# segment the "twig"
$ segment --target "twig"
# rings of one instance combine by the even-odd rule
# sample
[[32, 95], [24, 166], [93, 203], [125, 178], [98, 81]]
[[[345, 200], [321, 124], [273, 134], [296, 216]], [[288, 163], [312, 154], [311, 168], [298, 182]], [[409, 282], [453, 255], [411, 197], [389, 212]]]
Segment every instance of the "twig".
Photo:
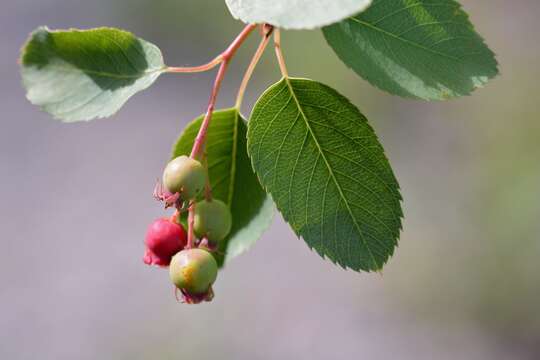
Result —
[[221, 84], [229, 63], [239, 47], [245, 40], [251, 32], [255, 29], [257, 25], [251, 24], [246, 26], [243, 30], [224, 52], [221, 55], [222, 61], [215, 79], [208, 105], [206, 113], [192, 148], [190, 157], [194, 158], [199, 157], [202, 146], [204, 142], [214, 109], [216, 100]]

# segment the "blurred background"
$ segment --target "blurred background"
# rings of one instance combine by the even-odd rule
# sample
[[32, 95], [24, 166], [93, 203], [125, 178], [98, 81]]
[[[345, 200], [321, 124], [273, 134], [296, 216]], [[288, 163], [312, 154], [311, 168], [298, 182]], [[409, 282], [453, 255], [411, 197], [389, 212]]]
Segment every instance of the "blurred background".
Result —
[[[470, 97], [443, 103], [411, 101], [388, 95], [370, 86], [341, 64], [318, 31], [285, 32], [282, 36], [290, 74], [313, 78], [333, 86], [359, 106], [378, 133], [403, 189], [405, 220], [399, 248], [381, 275], [343, 271], [307, 249], [277, 214], [271, 228], [250, 251], [229, 264], [215, 285], [215, 301], [198, 306], [176, 304], [166, 270], [149, 268], [142, 263], [143, 240], [147, 225], [164, 212], [151, 196], [153, 185], [168, 157], [171, 145], [185, 124], [204, 110], [213, 74], [162, 76], [154, 86], [133, 98], [115, 117], [87, 123], [61, 124], [26, 101], [15, 61], [28, 33], [41, 24], [54, 28], [112, 26], [124, 28], [161, 47], [168, 65], [197, 65], [210, 59], [226, 47], [243, 25], [232, 19], [223, 1], [139, 0], [1, 0], [0, 5], [0, 108], [0, 215], [2, 246], [0, 269], [0, 359], [348, 359], [540, 359], [540, 122], [539, 115], [540, 83], [539, 1], [535, 0], [507, 1], [462, 1], [478, 29], [498, 56], [502, 75]], [[233, 63], [219, 100], [220, 106], [231, 106], [243, 72], [258, 41], [254, 35]], [[272, 50], [267, 52], [250, 85], [243, 111], [248, 112], [259, 94], [279, 77]]]

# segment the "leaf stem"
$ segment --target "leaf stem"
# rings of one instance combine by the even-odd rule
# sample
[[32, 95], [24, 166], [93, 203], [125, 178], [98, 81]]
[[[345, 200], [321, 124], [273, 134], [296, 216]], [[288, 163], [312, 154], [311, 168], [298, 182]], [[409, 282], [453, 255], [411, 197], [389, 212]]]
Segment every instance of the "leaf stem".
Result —
[[236, 99], [235, 108], [240, 111], [241, 106], [246, 89], [248, 84], [255, 69], [267, 46], [274, 28], [272, 25], [266, 24], [261, 25], [262, 33], [262, 38], [258, 47], [244, 75], [238, 91], [238, 94]]
[[199, 66], [189, 67], [166, 67], [163, 72], [174, 73], [195, 73], [208, 71], [223, 63], [224, 62], [228, 62], [234, 55], [236, 51], [257, 25], [253, 24], [248, 24], [229, 46], [226, 50], [209, 62], [205, 64]]
[[281, 30], [277, 29], [274, 32], [274, 43], [275, 51], [278, 61], [281, 73], [284, 78], [288, 78], [289, 77], [284, 58], [281, 48], [281, 40], [280, 31]]
[[223, 58], [221, 54], [215, 58], [211, 61], [205, 64], [199, 66], [191, 67], [167, 67], [164, 72], [171, 73], [195, 73], [208, 71], [212, 69], [218, 65], [223, 61]]

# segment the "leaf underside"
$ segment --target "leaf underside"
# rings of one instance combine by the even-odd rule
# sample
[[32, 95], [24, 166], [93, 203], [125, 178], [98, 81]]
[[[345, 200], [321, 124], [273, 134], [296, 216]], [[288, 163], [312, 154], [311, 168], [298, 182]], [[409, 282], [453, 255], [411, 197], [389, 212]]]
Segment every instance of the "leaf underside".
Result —
[[371, 4], [371, 0], [274, 0], [270, 1], [266, 0], [226, 0], [227, 5], [234, 18], [239, 19], [247, 23], [268, 23], [282, 28], [291, 29], [311, 29], [335, 23], [366, 9]]
[[151, 85], [165, 68], [161, 52], [156, 46], [136, 37], [129, 32], [112, 28], [99, 28], [87, 30], [78, 30], [52, 31], [43, 26], [33, 32], [22, 50], [21, 63], [21, 72], [28, 99], [56, 118], [68, 122], [87, 120], [109, 116], [116, 112], [131, 96]]
[[[256, 242], [271, 223], [273, 217], [274, 205], [271, 199], [262, 188], [251, 167], [246, 148], [246, 136], [247, 128], [244, 120], [236, 109], [227, 109], [214, 112], [207, 134], [206, 147], [210, 183], [212, 188], [212, 195], [228, 204], [232, 213], [233, 223], [231, 231], [225, 240], [221, 242], [217, 258], [220, 266], [245, 251]], [[203, 116], [194, 120], [187, 126], [175, 145], [173, 149], [173, 158], [182, 155], [189, 155], [195, 138], [202, 122]]]
[[498, 74], [498, 65], [493, 52], [487, 46], [482, 38], [475, 30], [459, 3], [453, 0], [374, 0], [372, 5], [364, 12], [323, 29], [326, 40], [344, 63], [376, 87], [399, 96], [429, 100], [443, 100], [468, 95], [477, 88], [482, 86]]
[[254, 168], [263, 186], [269, 191], [283, 216], [297, 234], [321, 255], [346, 268], [368, 271], [381, 269], [393, 253], [400, 233], [402, 214], [399, 187], [378, 139], [364, 116], [348, 100], [326, 85], [306, 79], [285, 78], [268, 89], [257, 102], [248, 125], [248, 151]]

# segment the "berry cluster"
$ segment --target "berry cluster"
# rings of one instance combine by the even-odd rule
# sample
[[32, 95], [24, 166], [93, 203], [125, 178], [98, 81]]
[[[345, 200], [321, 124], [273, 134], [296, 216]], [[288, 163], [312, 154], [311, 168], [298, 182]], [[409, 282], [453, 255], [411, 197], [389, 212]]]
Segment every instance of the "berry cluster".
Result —
[[[176, 210], [172, 218], [163, 218], [155, 220], [149, 227], [145, 239], [146, 250], [143, 259], [145, 264], [163, 267], [169, 267], [170, 278], [175, 287], [176, 292], [180, 291], [183, 302], [193, 304], [211, 300], [213, 296], [212, 285], [217, 278], [218, 266], [213, 254], [219, 247], [219, 243], [229, 234], [232, 224], [232, 217], [228, 206], [220, 200], [212, 199], [206, 168], [198, 160], [185, 156], [179, 156], [168, 163], [164, 171], [162, 181], [158, 182], [154, 194], [157, 199], [164, 202], [166, 208], [175, 206]], [[187, 233], [180, 219], [182, 213], [189, 211]], [[204, 197], [199, 199], [204, 190]]]

